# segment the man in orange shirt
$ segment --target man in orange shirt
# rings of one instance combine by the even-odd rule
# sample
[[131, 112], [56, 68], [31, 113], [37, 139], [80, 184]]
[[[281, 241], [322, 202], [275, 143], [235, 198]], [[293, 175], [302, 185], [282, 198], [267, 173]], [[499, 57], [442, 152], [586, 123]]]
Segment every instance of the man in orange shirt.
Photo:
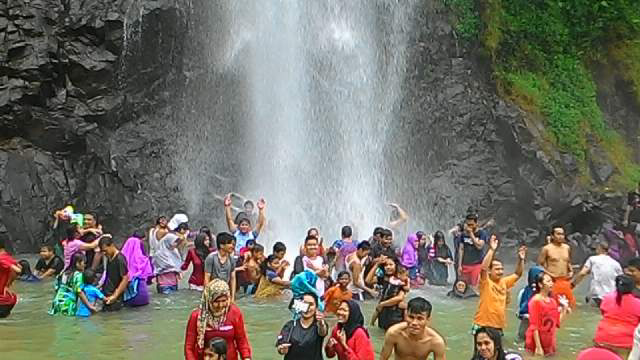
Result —
[[508, 300], [508, 293], [522, 275], [526, 256], [526, 246], [520, 246], [517, 253], [519, 260], [514, 274], [503, 277], [504, 268], [502, 262], [494, 258], [498, 245], [498, 240], [494, 234], [489, 240], [489, 249], [482, 262], [482, 268], [479, 285], [479, 300], [472, 328], [472, 334], [480, 327], [493, 328], [501, 332], [506, 326], [506, 308]]

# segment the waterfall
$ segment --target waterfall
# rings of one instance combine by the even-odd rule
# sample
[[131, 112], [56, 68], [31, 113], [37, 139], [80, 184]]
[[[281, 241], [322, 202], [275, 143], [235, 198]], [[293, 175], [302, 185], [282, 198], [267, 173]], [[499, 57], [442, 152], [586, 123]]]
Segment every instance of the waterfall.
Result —
[[[211, 2], [218, 20], [209, 22], [215, 29], [204, 42], [212, 47], [201, 51], [209, 55], [210, 72], [234, 80], [234, 88], [222, 96], [226, 101], [211, 96], [210, 101], [217, 114], [200, 115], [194, 126], [201, 131], [211, 128], [205, 121], [228, 121], [215, 116], [233, 112], [235, 133], [227, 133], [224, 141], [235, 149], [224, 154], [237, 158], [238, 179], [229, 190], [246, 194], [253, 199], [263, 196], [267, 199], [269, 226], [281, 240], [291, 245], [300, 243], [308, 226], [319, 226], [330, 241], [339, 236], [339, 228], [346, 223], [354, 225], [360, 239], [368, 237], [374, 227], [389, 220], [385, 184], [387, 176], [385, 151], [389, 142], [400, 141], [389, 137], [396, 107], [402, 102], [402, 87], [406, 64], [406, 50], [415, 0], [368, 0], [354, 1], [332, 0], [228, 0]], [[204, 159], [217, 156], [217, 150], [200, 147], [183, 158], [200, 165]], [[184, 192], [197, 192], [184, 196], [192, 202], [207, 195], [200, 180], [197, 185], [183, 184]]]

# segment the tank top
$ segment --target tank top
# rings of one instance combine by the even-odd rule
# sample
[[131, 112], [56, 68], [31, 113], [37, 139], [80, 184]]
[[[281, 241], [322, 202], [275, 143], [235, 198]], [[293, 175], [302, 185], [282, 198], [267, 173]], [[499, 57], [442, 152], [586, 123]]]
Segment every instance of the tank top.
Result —
[[158, 244], [158, 240], [156, 236], [157, 230], [156, 228], [152, 228], [149, 232], [149, 256], [153, 257], [156, 253]]
[[354, 285], [355, 280], [351, 268], [351, 264], [355, 262], [359, 262], [362, 268], [358, 277], [361, 284], [364, 284], [364, 263], [367, 258], [359, 259], [356, 254], [355, 256], [348, 256], [346, 264], [346, 270], [351, 274], [352, 281], [349, 285], [349, 289], [352, 293], [356, 299], [362, 299], [361, 294], [365, 291]]

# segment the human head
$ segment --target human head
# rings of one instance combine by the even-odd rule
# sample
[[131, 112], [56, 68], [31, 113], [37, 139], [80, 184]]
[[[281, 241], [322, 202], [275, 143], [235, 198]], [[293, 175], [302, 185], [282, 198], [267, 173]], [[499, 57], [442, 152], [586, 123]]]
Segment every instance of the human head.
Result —
[[202, 226], [199, 231], [199, 233], [204, 234], [206, 235], [208, 239], [207, 240], [209, 243], [207, 245], [209, 248], [214, 240], [214, 237], [210, 228], [206, 226]]
[[77, 239], [80, 237], [79, 226], [76, 224], [72, 224], [67, 228], [66, 233], [66, 239], [70, 241], [70, 240]]
[[385, 275], [390, 276], [392, 276], [396, 274], [397, 263], [393, 260], [395, 259], [387, 258], [384, 263], [382, 263], [383, 268]]
[[85, 284], [94, 285], [96, 284], [97, 279], [96, 275], [94, 271], [90, 269], [85, 269], [83, 273], [83, 280]]
[[622, 274], [624, 275], [619, 275], [615, 278], [616, 294], [616, 304], [621, 305], [622, 298], [624, 295], [631, 294], [635, 287], [634, 280], [630, 276]]
[[373, 239], [376, 241], [380, 241], [381, 239], [384, 228], [382, 227], [375, 227], [373, 233]]
[[343, 226], [341, 230], [341, 235], [342, 239], [346, 239], [351, 238], [353, 234], [352, 227], [348, 225], [344, 226]]
[[441, 231], [436, 231], [436, 232], [434, 235], [434, 246], [437, 247], [443, 246], [446, 244], [445, 239], [444, 233]]
[[596, 244], [596, 253], [600, 255], [604, 254], [608, 254], [609, 247], [607, 242], [601, 241]]
[[309, 257], [313, 257], [317, 255], [318, 249], [318, 241], [316, 237], [312, 236], [307, 236], [305, 239], [305, 246], [304, 244], [305, 250], [305, 254]]
[[280, 266], [280, 260], [275, 254], [271, 254], [262, 262], [261, 266], [262, 274], [266, 276], [266, 273], [268, 269], [275, 270]]
[[196, 252], [200, 252], [201, 253], [206, 257], [207, 254], [208, 256], [209, 250], [209, 238], [207, 234], [205, 233], [200, 233], [195, 237], [194, 242], [194, 244]]
[[478, 358], [490, 360], [491, 359], [500, 360], [505, 359], [505, 354], [502, 347], [501, 334], [497, 331], [490, 328], [482, 327], [478, 329], [474, 335], [475, 350], [474, 351], [474, 359]]
[[254, 259], [259, 261], [263, 259], [264, 257], [264, 248], [261, 244], [257, 244], [257, 242], [250, 251], [251, 251], [251, 255]]
[[461, 280], [457, 280], [454, 285], [455, 289], [458, 293], [463, 294], [466, 292], [467, 288], [467, 284], [465, 281]]
[[117, 249], [111, 236], [104, 236], [100, 239], [99, 244], [100, 250], [104, 253], [109, 257], [113, 257], [117, 253]]
[[207, 285], [203, 293], [203, 297], [208, 301], [208, 310], [212, 316], [217, 317], [226, 313], [230, 304], [230, 289], [228, 283], [223, 280], [216, 278]]
[[392, 245], [393, 239], [393, 234], [391, 230], [389, 229], [383, 229], [382, 233], [381, 245], [386, 248]]
[[180, 223], [176, 229], [174, 231], [180, 234], [184, 234], [188, 232], [189, 231], [189, 227], [188, 223], [184, 222], [185, 223]]
[[216, 235], [216, 243], [218, 251], [223, 252], [227, 254], [232, 254], [234, 251], [234, 247], [235, 237], [227, 232], [221, 232]]
[[337, 279], [337, 281], [340, 285], [342, 288], [346, 288], [349, 284], [351, 281], [351, 274], [347, 271], [342, 271], [338, 274]]
[[286, 251], [286, 247], [284, 243], [280, 242], [276, 242], [273, 246], [273, 253], [277, 258], [281, 260], [285, 257]]
[[565, 231], [562, 225], [558, 224], [556, 224], [551, 227], [551, 242], [557, 244], [561, 244], [565, 242]]
[[432, 306], [429, 301], [421, 297], [417, 297], [410, 300], [407, 305], [407, 309], [405, 313], [405, 320], [407, 323], [407, 330], [412, 335], [418, 335], [423, 333], [431, 317]]
[[308, 293], [303, 295], [302, 300], [304, 302], [309, 305], [308, 311], [302, 314], [302, 318], [307, 319], [307, 320], [315, 317], [316, 315], [317, 303], [317, 298], [315, 294]]
[[624, 272], [633, 279], [636, 285], [636, 287], [640, 287], [640, 257], [636, 257], [629, 260], [628, 260], [627, 264], [625, 267]]
[[361, 242], [360, 242], [357, 247], [357, 256], [360, 260], [368, 256], [371, 247], [369, 242], [365, 240]]
[[93, 213], [89, 212], [91, 213], [85, 213], [83, 217], [83, 224], [85, 228], [93, 228], [97, 226], [98, 221], [97, 216]]
[[502, 277], [504, 273], [504, 269], [503, 265], [501, 261], [495, 258], [493, 258], [489, 266], [489, 272], [488, 274], [490, 278], [494, 281], [499, 281]]
[[40, 248], [39, 254], [41, 258], [48, 261], [49, 260], [54, 257], [55, 254], [54, 253], [53, 247], [49, 245], [42, 245]]
[[397, 265], [396, 268], [396, 272], [395, 276], [399, 279], [403, 281], [406, 281], [409, 277], [409, 272], [407, 268], [405, 266], [401, 265]]
[[163, 228], [167, 228], [168, 224], [168, 220], [166, 216], [159, 216], [156, 220], [155, 224], [159, 227], [165, 229]]
[[72, 273], [75, 271], [84, 271], [85, 267], [85, 256], [82, 252], [77, 252], [72, 255], [68, 268], [66, 269], [68, 273]]
[[250, 200], [246, 200], [243, 205], [244, 210], [247, 215], [252, 214], [254, 210], [254, 203]]
[[241, 218], [238, 225], [238, 229], [241, 233], [245, 234], [250, 232], [252, 228], [251, 227], [251, 222], [249, 218], [245, 217]]
[[318, 228], [314, 227], [310, 227], [307, 232], [307, 236], [313, 236], [317, 238], [319, 237], [319, 232]]
[[204, 350], [204, 360], [226, 360], [227, 356], [227, 345], [224, 339], [219, 337], [215, 337], [209, 341], [207, 345]]
[[536, 277], [535, 284], [535, 292], [538, 293], [548, 294], [551, 292], [553, 285], [553, 278], [548, 274], [544, 272], [540, 272]]
[[245, 244], [245, 245], [248, 250], [252, 250], [256, 244], [256, 240], [254, 239], [248, 239]]
[[478, 218], [477, 214], [471, 213], [470, 213], [466, 215], [465, 220], [465, 224], [467, 228], [471, 231], [475, 233], [477, 229]]

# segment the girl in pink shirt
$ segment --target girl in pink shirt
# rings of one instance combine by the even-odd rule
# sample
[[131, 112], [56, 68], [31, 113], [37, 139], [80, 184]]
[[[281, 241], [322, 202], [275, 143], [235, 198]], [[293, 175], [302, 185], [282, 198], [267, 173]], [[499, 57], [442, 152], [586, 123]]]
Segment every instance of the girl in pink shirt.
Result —
[[616, 292], [605, 295], [600, 306], [603, 317], [597, 327], [594, 339], [596, 345], [607, 348], [626, 358], [633, 345], [633, 338], [634, 330], [640, 322], [640, 299], [636, 298], [632, 293], [635, 286], [633, 279], [626, 275], [618, 275], [615, 280]]

